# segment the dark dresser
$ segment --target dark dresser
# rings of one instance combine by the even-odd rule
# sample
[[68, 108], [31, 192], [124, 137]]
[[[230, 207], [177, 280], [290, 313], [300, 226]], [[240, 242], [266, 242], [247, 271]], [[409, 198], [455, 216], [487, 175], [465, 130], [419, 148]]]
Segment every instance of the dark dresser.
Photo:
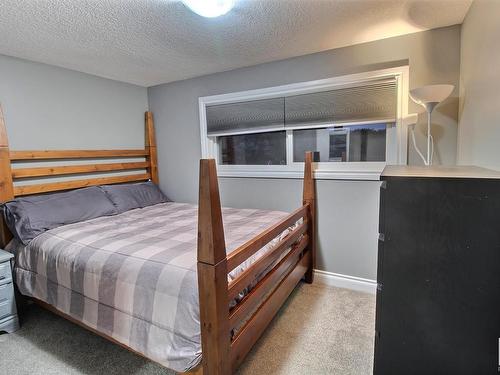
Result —
[[378, 259], [374, 375], [403, 374], [468, 374], [499, 374], [500, 316], [500, 173], [476, 167], [421, 167], [389, 166], [383, 171], [380, 193], [380, 213]]

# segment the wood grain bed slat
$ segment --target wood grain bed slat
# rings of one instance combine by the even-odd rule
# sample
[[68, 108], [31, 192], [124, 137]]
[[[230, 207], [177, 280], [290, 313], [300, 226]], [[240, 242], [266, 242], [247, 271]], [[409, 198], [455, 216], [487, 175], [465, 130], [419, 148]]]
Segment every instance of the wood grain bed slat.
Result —
[[235, 372], [238, 367], [281, 307], [302, 277], [304, 276], [310, 263], [310, 251], [307, 251], [304, 256], [284, 279], [280, 283], [272, 293], [266, 298], [252, 317], [245, 325], [231, 344], [231, 357], [232, 371]]
[[227, 302], [227, 291], [228, 287], [227, 272], [226, 249], [220, 200], [215, 160], [211, 159], [200, 159], [199, 190], [197, 259], [199, 300], [204, 375], [230, 375], [229, 353], [230, 347], [229, 324], [229, 306]]
[[39, 160], [62, 159], [73, 159], [92, 158], [131, 157], [144, 157], [148, 156], [148, 150], [142, 149], [136, 149], [120, 150], [115, 150], [39, 150], [17, 151], [10, 151], [10, 160], [14, 161], [25, 160]]
[[140, 169], [144, 169], [148, 168], [149, 164], [148, 162], [130, 162], [126, 163], [106, 163], [100, 164], [78, 165], [64, 166], [44, 167], [24, 168], [12, 169], [12, 176], [14, 179], [34, 177], [39, 177], [76, 174], [87, 173], [104, 172], [128, 170]]
[[277, 284], [284, 276], [288, 274], [297, 263], [300, 258], [302, 252], [307, 245], [308, 239], [306, 235], [298, 244], [296, 244], [293, 248], [263, 279], [259, 281], [247, 296], [241, 301], [236, 306], [230, 313], [230, 329], [236, 328], [242, 321], [246, 317], [259, 306], [263, 299]]
[[148, 167], [148, 172], [150, 173], [152, 182], [159, 185], [159, 176], [157, 162], [157, 154], [156, 139], [154, 127], [153, 114], [151, 111], [145, 112], [145, 148], [149, 155], [146, 158], [149, 164]]
[[75, 189], [85, 187], [109, 184], [113, 184], [149, 180], [150, 176], [149, 173], [145, 173], [139, 174], [118, 176], [97, 178], [56, 182], [45, 184], [39, 184], [19, 186], [14, 186], [14, 195], [19, 196], [42, 193], [55, 191]]
[[[9, 147], [7, 134], [2, 109], [0, 105], [0, 204], [14, 198], [13, 183], [11, 172], [11, 164], [9, 158]], [[12, 234], [7, 227], [4, 220], [3, 215], [0, 215], [0, 248], [4, 248], [12, 238]]]
[[308, 222], [303, 222], [300, 226], [296, 228], [287, 235], [286, 238], [279, 242], [264, 256], [260, 258], [229, 284], [228, 293], [228, 303], [235, 299], [241, 291], [249, 285], [273, 263], [277, 261], [283, 252], [292, 246], [306, 231], [308, 227]]
[[316, 185], [313, 176], [312, 164], [313, 162], [313, 152], [306, 152], [305, 157], [303, 188], [303, 205], [308, 205], [309, 209], [307, 211], [307, 219], [310, 223], [308, 230], [308, 236], [310, 239], [308, 246], [311, 254], [310, 259], [310, 263], [306, 274], [305, 281], [307, 283], [312, 283], [314, 279], [314, 270], [316, 266]]
[[308, 206], [304, 205], [293, 212], [284, 219], [263, 232], [256, 237], [251, 239], [229, 254], [227, 258], [228, 270], [230, 272], [272, 240], [280, 235], [285, 230], [297, 222], [301, 218], [307, 215], [308, 210]]

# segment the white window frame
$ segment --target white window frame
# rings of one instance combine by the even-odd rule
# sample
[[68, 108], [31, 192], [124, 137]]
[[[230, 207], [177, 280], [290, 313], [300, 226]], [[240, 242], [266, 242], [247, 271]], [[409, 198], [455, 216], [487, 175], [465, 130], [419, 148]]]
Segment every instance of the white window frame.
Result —
[[[293, 162], [293, 137], [291, 129], [286, 130], [287, 165], [220, 165], [218, 158], [218, 146], [213, 137], [207, 136], [206, 106], [214, 105], [295, 95], [329, 90], [380, 79], [395, 79], [397, 88], [397, 105], [396, 122], [394, 126], [388, 126], [386, 136], [386, 162], [317, 162], [315, 170], [315, 179], [378, 180], [383, 169], [387, 164], [407, 164], [407, 143], [408, 125], [414, 121], [414, 116], [408, 115], [409, 81], [409, 65], [398, 67], [335, 77], [325, 79], [225, 94], [201, 97], [199, 99], [200, 132], [201, 138], [201, 152], [203, 158], [213, 158], [217, 160], [218, 176], [223, 177], [287, 178], [301, 178], [303, 174], [304, 163]], [[327, 127], [329, 124], [323, 124], [317, 127]], [[342, 124], [330, 124], [337, 126]], [[376, 121], [380, 123], [385, 121]]]

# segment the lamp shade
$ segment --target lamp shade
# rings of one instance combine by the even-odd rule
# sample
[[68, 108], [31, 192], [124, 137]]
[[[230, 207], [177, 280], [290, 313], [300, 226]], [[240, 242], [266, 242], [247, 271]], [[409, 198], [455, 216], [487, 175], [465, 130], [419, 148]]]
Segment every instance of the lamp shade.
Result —
[[433, 107], [447, 98], [451, 94], [454, 89], [454, 85], [444, 84], [440, 84], [436, 85], [429, 85], [414, 89], [409, 91], [410, 96], [413, 101], [425, 107], [429, 106]]

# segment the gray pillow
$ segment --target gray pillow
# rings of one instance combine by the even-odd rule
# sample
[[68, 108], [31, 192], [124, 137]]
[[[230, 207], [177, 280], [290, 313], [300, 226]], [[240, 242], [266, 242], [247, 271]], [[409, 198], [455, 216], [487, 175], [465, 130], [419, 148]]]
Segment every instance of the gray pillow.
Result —
[[103, 216], [113, 215], [117, 214], [117, 211], [112, 203], [101, 189], [97, 187], [90, 187], [59, 193], [54, 193], [42, 195], [37, 195], [15, 199], [3, 204], [3, 212], [6, 223], [12, 234], [24, 244], [28, 244], [33, 238], [46, 231], [57, 227]]
[[117, 185], [104, 185], [100, 186], [112, 202], [119, 213], [138, 208], [142, 208], [160, 203], [168, 202], [168, 199], [153, 182], [149, 182]]

